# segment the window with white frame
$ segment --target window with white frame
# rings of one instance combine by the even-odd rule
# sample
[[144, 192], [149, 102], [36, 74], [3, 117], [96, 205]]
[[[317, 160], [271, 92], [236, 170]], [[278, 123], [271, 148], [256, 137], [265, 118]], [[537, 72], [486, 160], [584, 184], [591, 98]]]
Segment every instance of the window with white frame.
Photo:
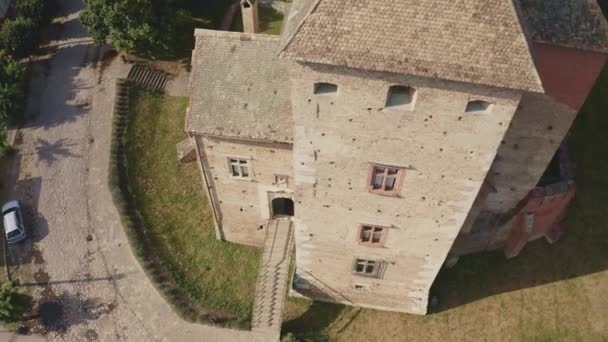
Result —
[[230, 175], [235, 178], [248, 179], [252, 178], [251, 166], [250, 159], [242, 158], [228, 157], [228, 166]]
[[376, 260], [363, 259], [357, 258], [354, 263], [353, 268], [353, 274], [360, 276], [366, 277], [379, 278], [381, 275], [381, 270], [383, 263], [382, 261]]
[[397, 196], [400, 191], [402, 180], [405, 173], [405, 169], [398, 167], [371, 163], [370, 168], [370, 173], [368, 181], [368, 189], [373, 193], [391, 196]]

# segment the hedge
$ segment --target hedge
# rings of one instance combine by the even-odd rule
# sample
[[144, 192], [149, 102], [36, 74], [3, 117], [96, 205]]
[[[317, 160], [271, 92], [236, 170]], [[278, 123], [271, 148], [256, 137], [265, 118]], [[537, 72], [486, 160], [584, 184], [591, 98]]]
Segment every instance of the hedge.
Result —
[[0, 49], [4, 50], [8, 52], [18, 59], [25, 58], [34, 51], [38, 44], [42, 27], [49, 22], [51, 15], [50, 10], [53, 5], [53, 1], [47, 0], [15, 0], [13, 5], [14, 9], [12, 15], [3, 22], [0, 27]]

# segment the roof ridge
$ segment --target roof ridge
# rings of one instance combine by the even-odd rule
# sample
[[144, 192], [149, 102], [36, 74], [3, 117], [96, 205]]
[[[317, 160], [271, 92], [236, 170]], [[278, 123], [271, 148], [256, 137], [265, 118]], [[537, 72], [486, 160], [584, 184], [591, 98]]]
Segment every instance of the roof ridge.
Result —
[[536, 91], [544, 93], [545, 91], [542, 81], [535, 62], [531, 44], [532, 42], [532, 35], [530, 29], [528, 28], [529, 24], [525, 19], [524, 13], [522, 8], [520, 8], [521, 4], [518, 0], [511, 0], [511, 7], [516, 18], [519, 24], [519, 29], [521, 33], [521, 37], [523, 38], [526, 48], [528, 56], [527, 60], [530, 62], [534, 76], [535, 76], [539, 89]]
[[470, 0], [462, 1], [442, 0], [428, 1], [406, 0], [395, 1], [373, 0], [351, 3], [345, 0], [297, 0], [292, 7], [283, 33], [278, 56], [306, 63], [325, 64], [358, 69], [428, 77], [537, 92], [545, 92], [534, 61], [532, 41], [525, 30], [523, 18], [517, 10], [515, 0]]
[[224, 38], [229, 39], [233, 39], [250, 38], [251, 40], [268, 41], [276, 41], [280, 40], [280, 36], [276, 35], [265, 34], [255, 33], [250, 33], [235, 31], [230, 31], [216, 30], [196, 28], [194, 34], [195, 37], [201, 36], [214, 37]]
[[[281, 44], [281, 47], [278, 53], [279, 56], [282, 55], [283, 51], [287, 49], [287, 48], [291, 43], [296, 35], [309, 17], [318, 7], [318, 6], [322, 0], [314, 0], [315, 2], [311, 8], [298, 24], [296, 28], [291, 33], [283, 44]], [[288, 20], [290, 19], [289, 17]]]

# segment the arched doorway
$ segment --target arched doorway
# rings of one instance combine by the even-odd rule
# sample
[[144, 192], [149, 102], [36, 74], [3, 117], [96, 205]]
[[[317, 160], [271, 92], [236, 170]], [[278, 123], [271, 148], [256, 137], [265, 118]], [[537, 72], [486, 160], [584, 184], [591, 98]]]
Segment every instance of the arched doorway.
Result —
[[294, 216], [294, 203], [292, 199], [288, 198], [279, 197], [272, 200], [272, 211], [273, 217], [290, 216]]

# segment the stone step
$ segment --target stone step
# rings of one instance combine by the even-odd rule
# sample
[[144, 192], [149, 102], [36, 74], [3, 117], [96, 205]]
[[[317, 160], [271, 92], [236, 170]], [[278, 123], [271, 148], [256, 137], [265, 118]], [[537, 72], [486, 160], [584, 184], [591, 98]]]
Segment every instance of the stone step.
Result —
[[261, 262], [254, 301], [254, 309], [252, 323], [252, 329], [260, 331], [270, 331], [276, 334], [280, 334], [280, 329], [282, 316], [282, 312], [287, 294], [288, 279], [293, 235], [293, 230], [291, 222], [286, 220], [274, 220], [269, 223], [264, 246], [264, 251], [261, 257]]
[[163, 91], [168, 81], [168, 77], [165, 73], [151, 69], [151, 68], [137, 64], [134, 64], [128, 74], [127, 79], [148, 90], [153, 91]]

